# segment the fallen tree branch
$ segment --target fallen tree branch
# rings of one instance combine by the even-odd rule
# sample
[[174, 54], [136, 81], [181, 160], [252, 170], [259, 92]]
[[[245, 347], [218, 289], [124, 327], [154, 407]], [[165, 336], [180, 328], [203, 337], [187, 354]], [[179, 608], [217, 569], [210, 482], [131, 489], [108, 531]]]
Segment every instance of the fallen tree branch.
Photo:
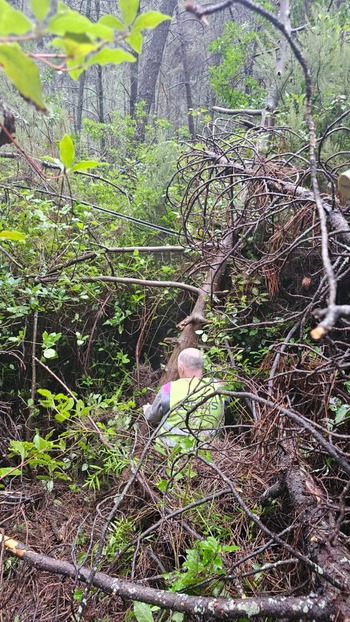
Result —
[[200, 442], [200, 440], [196, 435], [195, 431], [189, 425], [190, 418], [193, 413], [209, 399], [216, 395], [229, 396], [232, 398], [247, 398], [261, 404], [278, 412], [299, 425], [305, 430], [320, 444], [330, 457], [334, 459], [345, 473], [350, 477], [350, 464], [336, 448], [333, 444], [327, 441], [318, 430], [316, 430], [311, 421], [294, 410], [286, 408], [268, 399], [263, 398], [253, 393], [245, 391], [214, 390], [199, 401], [197, 401], [195, 405], [187, 409], [186, 414], [185, 424], [190, 435]]
[[[211, 619], [236, 619], [246, 615], [251, 619], [267, 616], [272, 616], [276, 619], [301, 620], [331, 620], [336, 611], [335, 604], [325, 598], [312, 594], [302, 597], [254, 597], [243, 599], [227, 599], [223, 598], [190, 596], [142, 586], [138, 583], [112, 577], [102, 572], [96, 572], [93, 577], [92, 584], [107, 594], [114, 595], [134, 601], [136, 600], [158, 606], [164, 609], [169, 609]], [[68, 562], [37, 553], [25, 545], [16, 540], [0, 534], [0, 542], [8, 552], [25, 561], [36, 569], [57, 574], [87, 582], [91, 576], [91, 569], [83, 567], [79, 568]]]
[[[167, 252], [184, 252], [186, 247], [180, 246], [170, 246], [138, 246], [116, 247], [108, 247], [102, 246], [96, 251], [91, 251], [61, 264], [57, 265], [42, 276], [50, 276], [59, 272], [73, 265], [97, 258], [109, 253], [113, 254], [124, 253], [132, 253], [136, 251], [140, 253], [145, 253], [152, 252], [150, 253]], [[190, 252], [194, 251], [190, 248]], [[23, 270], [23, 266], [20, 266]], [[186, 249], [187, 253], [188, 249]]]
[[263, 113], [263, 109], [230, 109], [218, 106], [213, 106], [212, 109], [213, 111], [218, 112], [223, 114], [227, 114], [233, 116], [241, 115], [243, 114], [251, 116], [259, 116]]
[[[184, 283], [173, 281], [157, 281], [133, 278], [108, 276], [100, 275], [102, 276], [90, 277], [82, 277], [78, 279], [81, 282], [108, 282], [126, 284], [134, 284], [148, 287], [175, 288], [182, 289], [198, 295], [200, 294], [200, 288]], [[34, 280], [37, 282], [45, 282], [50, 281], [56, 277], [49, 276], [51, 277], [38, 277]]]
[[[315, 313], [315, 317], [320, 317], [319, 313], [322, 313], [323, 320], [311, 333], [312, 338], [317, 340], [324, 336], [327, 332], [333, 328], [338, 318], [349, 313], [346, 310], [347, 305], [335, 305], [335, 298], [336, 285], [333, 267], [326, 249], [326, 236], [328, 244], [328, 234], [325, 230], [326, 225], [326, 221], [336, 237], [346, 245], [350, 247], [350, 228], [349, 224], [339, 208], [330, 204], [326, 199], [320, 197], [317, 192], [313, 191], [301, 186], [283, 180], [277, 179], [270, 175], [264, 175], [264, 181], [270, 190], [279, 193], [284, 193], [296, 199], [315, 204], [319, 212], [321, 212], [324, 218], [321, 222], [322, 238], [323, 241], [321, 250], [325, 274], [328, 282], [329, 294], [329, 302], [327, 308]], [[215, 166], [224, 168], [231, 167], [234, 174], [241, 175], [244, 179], [259, 178], [259, 173], [253, 169], [247, 168], [241, 164], [229, 159], [224, 155], [207, 150], [203, 150], [203, 154], [215, 162]]]
[[317, 327], [310, 332], [311, 337], [316, 340], [324, 336], [335, 324], [339, 317], [350, 316], [350, 305], [338, 305], [330, 304], [327, 308], [323, 309], [317, 309], [313, 312], [314, 318], [319, 318], [324, 317], [324, 319], [319, 323]]

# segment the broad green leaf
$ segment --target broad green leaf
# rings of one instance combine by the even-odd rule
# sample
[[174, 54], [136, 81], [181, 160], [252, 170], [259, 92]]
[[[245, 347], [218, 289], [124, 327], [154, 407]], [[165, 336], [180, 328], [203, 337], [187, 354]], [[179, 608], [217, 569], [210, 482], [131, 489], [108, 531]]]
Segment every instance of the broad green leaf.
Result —
[[335, 418], [335, 422], [337, 425], [342, 423], [344, 422], [346, 418], [350, 416], [350, 405], [348, 404], [342, 404], [339, 409], [338, 408], [336, 414]]
[[20, 93], [26, 100], [35, 105], [38, 110], [47, 111], [42, 96], [42, 87], [38, 68], [34, 62], [26, 56], [20, 47], [17, 43], [8, 43], [6, 44], [0, 44], [0, 64], [8, 77]]
[[60, 411], [59, 413], [55, 414], [55, 419], [59, 422], [61, 423], [69, 419], [71, 414], [70, 411]]
[[71, 77], [76, 80], [79, 76], [86, 68], [85, 60], [87, 55], [99, 47], [99, 42], [93, 43], [90, 38], [83, 34], [75, 34], [75, 36], [71, 32], [69, 36], [62, 38], [54, 38], [50, 45], [64, 49], [67, 56], [66, 65], [67, 63], [67, 68]]
[[67, 59], [67, 67], [69, 75], [76, 81], [81, 74], [86, 69], [85, 60], [85, 56], [81, 56], [73, 59]]
[[60, 159], [64, 166], [66, 170], [70, 168], [73, 162], [75, 155], [75, 151], [74, 144], [71, 138], [68, 134], [65, 134], [59, 144], [60, 150]]
[[234, 552], [240, 550], [240, 546], [236, 545], [226, 545], [222, 546], [222, 551], [225, 552]]
[[5, 0], [0, 0], [0, 35], [6, 36], [11, 34], [20, 35], [24, 34], [33, 29], [33, 25], [30, 21], [21, 11], [13, 9]]
[[125, 29], [125, 25], [116, 17], [112, 15], [108, 14], [101, 17], [97, 23], [108, 27], [117, 30], [124, 31]]
[[51, 359], [58, 358], [56, 351], [52, 348], [48, 348], [43, 351], [43, 356], [47, 359]]
[[161, 23], [166, 20], [171, 20], [171, 17], [155, 11], [149, 11], [142, 14], [137, 17], [133, 25], [132, 30], [142, 30], [148, 28], [154, 28]]
[[53, 397], [53, 395], [50, 390], [44, 389], [37, 389], [37, 393], [44, 396], [45, 397]]
[[24, 442], [20, 441], [10, 440], [10, 448], [11, 452], [15, 452], [9, 455], [14, 455], [19, 454], [22, 460], [23, 461], [26, 457], [28, 452], [27, 451], [27, 444]]
[[105, 48], [101, 50], [87, 61], [86, 65], [89, 66], [93, 64], [97, 64], [104, 65], [110, 63], [115, 64], [119, 64], [123, 62], [135, 62], [136, 58], [131, 54], [122, 50], [118, 49], [113, 49]]
[[61, 37], [57, 37], [52, 40], [49, 45], [61, 48], [66, 50], [69, 55], [72, 55], [77, 53], [88, 53], [99, 45], [95, 40], [85, 33], [68, 33]]
[[50, 0], [30, 0], [31, 4], [32, 10], [36, 18], [40, 21], [44, 20], [48, 12], [50, 5]]
[[21, 470], [17, 469], [16, 469], [13, 467], [6, 467], [0, 469], [0, 479], [9, 475], [13, 476], [20, 475], [22, 474]]
[[131, 35], [126, 38], [126, 40], [133, 49], [139, 54], [141, 53], [142, 49], [143, 37], [141, 33], [140, 32], [136, 30], [131, 33]]
[[33, 439], [33, 443], [37, 450], [40, 451], [44, 450], [52, 448], [51, 447], [51, 443], [42, 437], [40, 436], [38, 432], [37, 431]]
[[26, 236], [23, 234], [17, 231], [10, 231], [4, 230], [0, 232], [0, 238], [14, 241], [25, 240]]
[[56, 166], [62, 170], [64, 170], [64, 166], [62, 162], [57, 158], [55, 158], [45, 155], [47, 156], [42, 156], [41, 159], [45, 162], [51, 163], [56, 165]]
[[[75, 164], [70, 170], [70, 172], [80, 171], [84, 171], [101, 165], [104, 164], [97, 161], [89, 160], [87, 161], [80, 161]], [[81, 342], [84, 343], [84, 341]]]
[[113, 30], [107, 26], [100, 23], [93, 23], [86, 17], [75, 11], [68, 8], [62, 3], [60, 3], [57, 14], [50, 20], [47, 26], [47, 32], [61, 36], [67, 35], [86, 34], [111, 42], [113, 39]]
[[137, 621], [138, 622], [154, 622], [154, 620], [152, 612], [150, 605], [147, 604], [142, 602], [136, 601], [134, 601], [134, 614]]
[[124, 23], [128, 26], [131, 24], [136, 17], [139, 6], [139, 0], [119, 0], [118, 4], [121, 12]]
[[56, 47], [63, 48], [67, 56], [67, 68], [69, 69], [71, 77], [75, 79], [86, 69], [85, 60], [87, 55], [91, 54], [94, 50], [98, 48], [100, 44], [91, 40], [91, 38], [84, 34], [75, 34], [69, 33], [69, 35], [61, 39], [56, 37], [51, 44]]

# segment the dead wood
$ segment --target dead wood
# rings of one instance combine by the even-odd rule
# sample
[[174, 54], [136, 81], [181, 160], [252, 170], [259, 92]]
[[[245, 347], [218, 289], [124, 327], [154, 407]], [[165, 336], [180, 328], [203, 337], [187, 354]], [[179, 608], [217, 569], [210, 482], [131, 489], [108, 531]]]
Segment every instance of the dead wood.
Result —
[[[336, 510], [331, 505], [324, 492], [309, 474], [297, 464], [291, 464], [283, 469], [279, 478], [261, 497], [261, 502], [264, 504], [287, 493], [299, 522], [300, 528], [299, 536], [303, 549], [310, 559], [314, 561], [321, 570], [317, 575], [317, 581], [313, 580], [313, 587], [323, 585], [322, 594], [336, 603], [337, 611], [337, 620], [348, 620], [350, 615], [350, 556], [345, 536], [335, 532], [336, 520]], [[336, 581], [342, 589], [337, 589], [322, 578], [323, 573]]]
[[[119, 596], [133, 601], [138, 600], [167, 609], [203, 616], [209, 616], [215, 619], [236, 619], [245, 615], [252, 619], [268, 615], [281, 619], [286, 617], [290, 620], [298, 620], [302, 614], [304, 620], [329, 620], [334, 610], [334, 603], [322, 597], [313, 596], [303, 597], [265, 597], [247, 598], [243, 600], [190, 596], [183, 594], [178, 594], [142, 586], [138, 583], [115, 578], [101, 572], [95, 572], [92, 584], [111, 596]], [[8, 551], [37, 569], [61, 575], [85, 582], [90, 579], [91, 572], [89, 568], [75, 566], [68, 562], [37, 553], [18, 541], [0, 534], [0, 541]]]

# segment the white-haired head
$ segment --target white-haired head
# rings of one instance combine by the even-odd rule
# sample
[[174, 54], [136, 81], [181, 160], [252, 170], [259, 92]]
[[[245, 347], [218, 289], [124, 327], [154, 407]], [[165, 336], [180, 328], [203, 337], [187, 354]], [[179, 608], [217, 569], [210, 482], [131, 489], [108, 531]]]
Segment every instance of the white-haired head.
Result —
[[178, 369], [179, 377], [181, 378], [202, 377], [203, 371], [203, 356], [201, 351], [195, 348], [186, 348], [179, 353], [178, 360]]

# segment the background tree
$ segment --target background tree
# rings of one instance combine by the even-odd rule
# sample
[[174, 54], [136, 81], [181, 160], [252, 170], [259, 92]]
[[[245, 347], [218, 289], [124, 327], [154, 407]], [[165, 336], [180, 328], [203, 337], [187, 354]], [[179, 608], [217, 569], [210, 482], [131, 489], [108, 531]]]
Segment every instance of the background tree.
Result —
[[[267, 49], [266, 55], [255, 37], [243, 42], [255, 63], [239, 58], [236, 85], [244, 91], [244, 108], [219, 115], [202, 128], [196, 142], [176, 143], [170, 118], [178, 125], [187, 117], [151, 118], [145, 127], [145, 142], [141, 142], [136, 124], [144, 119], [141, 106], [135, 107], [135, 119], [129, 118], [129, 81], [108, 124], [85, 118], [79, 144], [68, 135], [71, 109], [61, 110], [59, 99], [43, 123], [35, 112], [32, 124], [27, 123], [27, 104], [18, 103], [17, 140], [13, 139], [15, 119], [10, 105], [3, 105], [1, 205], [1, 272], [2, 428], [0, 438], [1, 518], [6, 530], [0, 539], [6, 551], [1, 603], [4, 617], [43, 620], [91, 619], [182, 620], [182, 616], [269, 620], [346, 620], [349, 616], [348, 500], [349, 496], [349, 321], [349, 228], [344, 194], [337, 193], [336, 178], [348, 165], [348, 111], [335, 108], [331, 123], [325, 127], [317, 109], [318, 92], [313, 106], [309, 66], [298, 48], [298, 38], [322, 28], [325, 48], [330, 42], [324, 31], [342, 33], [347, 23], [334, 30], [339, 15], [324, 16], [323, 4], [307, 28], [289, 33], [279, 19], [277, 5], [269, 15], [264, 6], [241, 0], [240, 6], [258, 13]], [[221, 376], [232, 401], [226, 434], [202, 448], [191, 435], [168, 456], [159, 452], [144, 425], [139, 406], [153, 397], [162, 371], [169, 375], [177, 352], [191, 342], [206, 351], [206, 373]], [[261, 83], [261, 112], [275, 75], [276, 45], [268, 47], [273, 25], [286, 36], [303, 70], [304, 90], [298, 82], [299, 69], [291, 56], [285, 70], [294, 76], [302, 121], [298, 130], [286, 126], [288, 91], [278, 84], [279, 109], [273, 126], [265, 127], [244, 109], [252, 104], [244, 77], [246, 69]], [[81, 58], [81, 45], [96, 45], [109, 54], [120, 34], [140, 54], [138, 3], [120, 2], [121, 12], [91, 25], [73, 13], [75, 25], [85, 31], [57, 33], [63, 49], [78, 45], [79, 71], [100, 48]], [[194, 101], [208, 101], [208, 86], [196, 84], [202, 74], [194, 70], [198, 52], [188, 33], [194, 19], [204, 20], [224, 5], [190, 6], [193, 12], [184, 27]], [[33, 83], [28, 87], [4, 64], [18, 88], [35, 88], [24, 94], [43, 108], [46, 104], [32, 63]], [[176, 41], [165, 50], [164, 63], [173, 59], [174, 73], [163, 77], [162, 86], [172, 83], [182, 64]], [[53, 595], [51, 572], [68, 578]], [[105, 140], [103, 166], [90, 158]], [[3, 44], [13, 44], [6, 22], [1, 21]], [[113, 29], [113, 42], [101, 38], [101, 25]], [[272, 69], [263, 82], [256, 69], [259, 63]], [[32, 566], [31, 583], [28, 587], [28, 571], [16, 556]], [[294, 5], [299, 22], [306, 5]], [[36, 542], [37, 552], [18, 542]], [[24, 22], [12, 14], [15, 27]], [[194, 117], [198, 127], [205, 112]], [[203, 54], [203, 71], [210, 56]]]

